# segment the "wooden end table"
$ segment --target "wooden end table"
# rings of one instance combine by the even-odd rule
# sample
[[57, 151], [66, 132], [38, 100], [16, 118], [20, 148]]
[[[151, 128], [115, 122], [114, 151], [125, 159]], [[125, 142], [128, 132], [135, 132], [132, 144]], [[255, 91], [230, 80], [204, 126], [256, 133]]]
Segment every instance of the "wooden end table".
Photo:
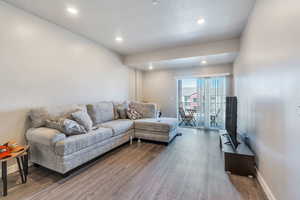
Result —
[[2, 168], [2, 176], [3, 186], [3, 190], [2, 192], [3, 196], [7, 196], [7, 162], [11, 160], [16, 159], [18, 165], [19, 171], [21, 178], [22, 184], [24, 184], [27, 182], [28, 168], [28, 156], [29, 146], [25, 146], [24, 150], [23, 150], [19, 152], [13, 153], [12, 152], [10, 157], [4, 159], [0, 159], [1, 164]]

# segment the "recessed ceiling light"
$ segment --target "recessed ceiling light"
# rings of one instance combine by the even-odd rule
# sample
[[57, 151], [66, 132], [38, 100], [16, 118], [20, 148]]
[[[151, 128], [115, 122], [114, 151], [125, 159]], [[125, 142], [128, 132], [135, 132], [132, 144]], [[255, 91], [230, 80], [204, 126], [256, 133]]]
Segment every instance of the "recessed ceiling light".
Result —
[[123, 42], [123, 38], [118, 36], [118, 37], [115, 38], [115, 42], [116, 41], [120, 43]]
[[67, 10], [69, 13], [74, 15], [78, 14], [79, 11], [75, 8], [73, 7], [68, 7]]
[[204, 24], [205, 23], [205, 19], [203, 18], [199, 18], [197, 21], [198, 24]]
[[152, 63], [150, 63], [148, 68], [149, 70], [153, 70], [153, 67]]
[[208, 61], [205, 60], [201, 61], [201, 64], [207, 64], [207, 62]]
[[159, 2], [159, 0], [152, 0], [152, 4], [155, 5], [157, 5]]

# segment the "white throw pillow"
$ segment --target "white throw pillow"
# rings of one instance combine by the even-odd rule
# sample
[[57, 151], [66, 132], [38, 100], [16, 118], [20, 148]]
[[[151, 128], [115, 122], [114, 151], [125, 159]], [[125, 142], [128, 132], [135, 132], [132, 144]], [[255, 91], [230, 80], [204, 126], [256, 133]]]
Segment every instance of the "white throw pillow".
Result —
[[79, 124], [83, 126], [88, 132], [91, 130], [92, 130], [93, 124], [92, 120], [89, 115], [86, 111], [82, 110], [83, 111], [78, 111], [71, 114], [72, 118]]

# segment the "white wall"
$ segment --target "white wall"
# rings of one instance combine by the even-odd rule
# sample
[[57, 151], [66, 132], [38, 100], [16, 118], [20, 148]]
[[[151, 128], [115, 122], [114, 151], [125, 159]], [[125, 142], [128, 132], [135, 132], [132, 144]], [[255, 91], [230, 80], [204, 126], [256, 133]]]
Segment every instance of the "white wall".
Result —
[[[160, 107], [163, 114], [163, 116], [172, 117], [176, 117], [177, 115], [176, 107], [177, 93], [177, 84], [176, 77], [181, 76], [204, 75], [210, 75], [228, 73], [232, 73], [232, 64], [228, 64], [224, 65], [204, 66], [198, 67], [179, 69], [169, 69], [149, 71], [145, 71], [143, 74], [143, 100], [149, 102], [153, 102], [157, 103]], [[231, 89], [231, 77], [229, 77], [228, 82]], [[229, 94], [231, 91], [229, 88]]]
[[29, 108], [41, 106], [65, 104], [94, 102], [102, 100], [124, 100], [129, 98], [129, 74], [131, 71], [127, 67], [122, 65], [121, 60], [116, 54], [94, 43], [57, 26], [22, 11], [3, 2], [0, 2], [0, 96], [0, 144], [10, 139], [23, 142], [23, 137], [25, 129], [25, 125], [26, 115]]
[[258, 168], [261, 175], [270, 190], [269, 197], [279, 200], [293, 200], [300, 199], [300, 192], [299, 188], [300, 182], [300, 147], [299, 143], [300, 139], [300, 113], [299, 109], [300, 103], [300, 27], [298, 23], [300, 19], [300, 2], [297, 0], [259, 0], [257, 3], [245, 32], [241, 41], [241, 51], [240, 56], [234, 66], [235, 78], [235, 90], [239, 100], [239, 122], [238, 126], [240, 133], [248, 133], [252, 145], [258, 157]]

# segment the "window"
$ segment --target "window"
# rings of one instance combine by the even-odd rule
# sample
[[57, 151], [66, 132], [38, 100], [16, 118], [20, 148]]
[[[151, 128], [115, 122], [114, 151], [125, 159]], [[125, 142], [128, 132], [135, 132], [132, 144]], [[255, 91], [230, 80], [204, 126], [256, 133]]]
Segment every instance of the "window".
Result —
[[209, 77], [207, 78], [203, 78], [187, 79], [179, 80], [178, 89], [179, 99], [184, 101], [182, 102], [177, 102], [185, 109], [194, 109], [196, 113], [194, 117], [195, 117], [197, 122], [197, 126], [201, 127], [216, 128], [224, 128], [225, 124], [225, 95], [226, 97], [225, 77]]

